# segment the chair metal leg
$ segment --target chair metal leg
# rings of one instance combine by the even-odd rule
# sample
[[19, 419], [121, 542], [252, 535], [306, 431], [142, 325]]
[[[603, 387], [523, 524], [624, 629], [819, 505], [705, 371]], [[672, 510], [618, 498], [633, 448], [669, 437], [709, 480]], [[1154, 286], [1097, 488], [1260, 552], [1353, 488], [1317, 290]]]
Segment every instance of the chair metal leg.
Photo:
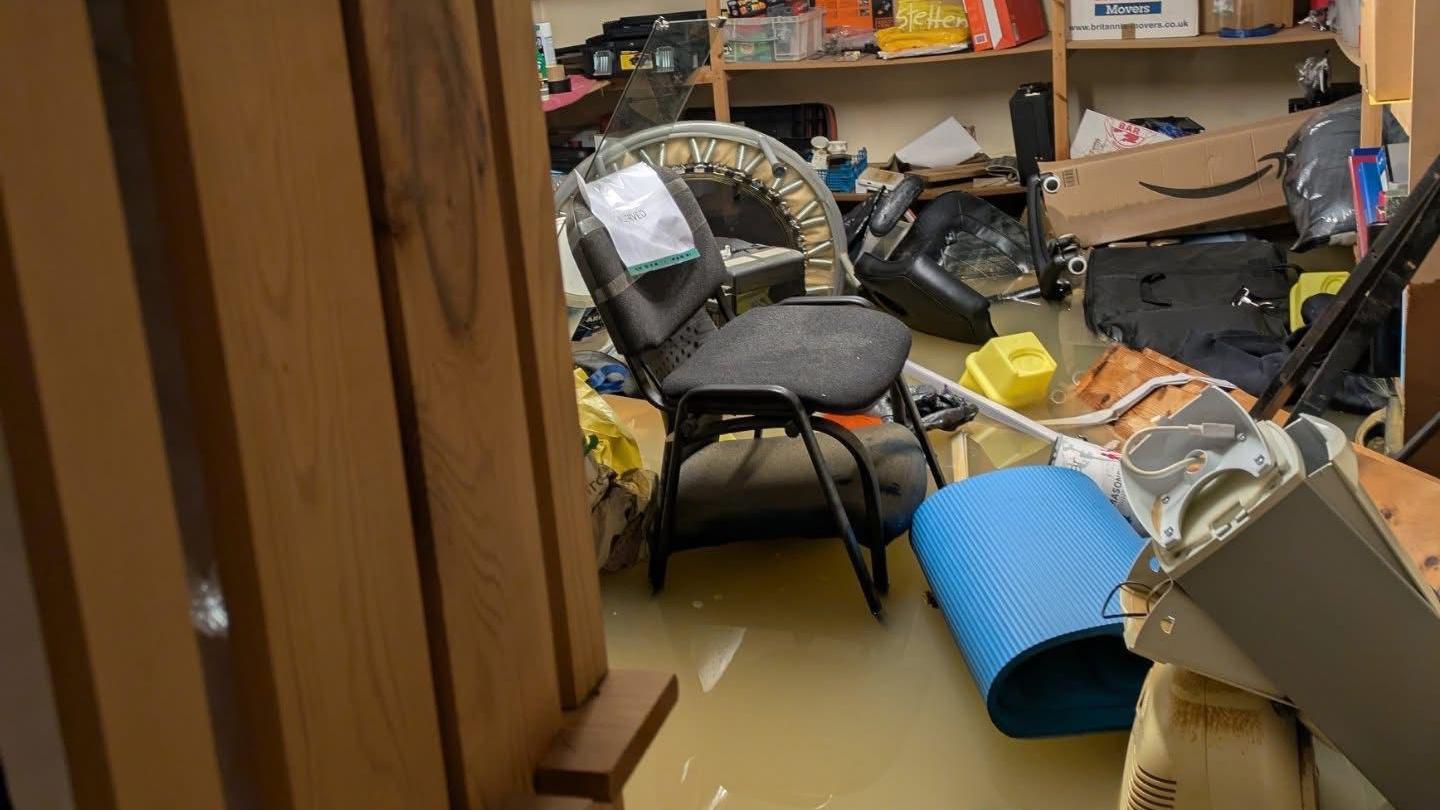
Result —
[[944, 487], [947, 483], [941, 468], [930, 443], [917, 407], [909, 391], [902, 378], [897, 378], [894, 386], [900, 407], [908, 413], [906, 421], [919, 442], [929, 468], [936, 484], [937, 488]]
[[878, 479], [871, 463], [868, 451], [858, 437], [843, 426], [819, 417], [811, 422], [815, 430], [835, 438], [850, 454], [856, 463], [866, 507], [866, 546], [870, 549], [871, 565], [876, 591], [882, 594], [887, 593], [889, 588], [888, 567], [886, 556], [887, 549], [884, 533]]
[[650, 557], [648, 569], [650, 582], [656, 594], [664, 588], [669, 549], [673, 535], [678, 505], [679, 472], [683, 457], [683, 444], [676, 429], [667, 424], [667, 437], [663, 456], [660, 486], [660, 513], [655, 530], [649, 537]]
[[800, 435], [804, 442], [839, 530], [841, 538], [868, 606], [875, 617], [880, 618], [883, 609], [877, 594], [869, 571], [835, 483], [821, 452], [818, 441], [808, 419], [802, 418], [797, 421]]

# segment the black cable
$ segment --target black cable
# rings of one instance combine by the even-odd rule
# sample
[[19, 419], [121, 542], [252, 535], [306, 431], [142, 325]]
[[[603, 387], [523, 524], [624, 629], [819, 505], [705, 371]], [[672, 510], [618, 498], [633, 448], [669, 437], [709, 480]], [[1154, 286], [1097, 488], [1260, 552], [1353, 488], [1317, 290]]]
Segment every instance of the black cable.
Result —
[[1416, 433], [1407, 440], [1395, 457], [1397, 461], [1406, 462], [1429, 442], [1440, 427], [1440, 412], [1435, 412]]
[[1148, 616], [1148, 612], [1127, 612], [1111, 613], [1107, 612], [1108, 606], [1122, 588], [1130, 587], [1141, 593], [1147, 600], [1154, 594], [1154, 589], [1144, 583], [1133, 581], [1122, 581], [1113, 587], [1107, 594], [1102, 604], [1101, 613], [1101, 619], [1136, 618], [1144, 618]]

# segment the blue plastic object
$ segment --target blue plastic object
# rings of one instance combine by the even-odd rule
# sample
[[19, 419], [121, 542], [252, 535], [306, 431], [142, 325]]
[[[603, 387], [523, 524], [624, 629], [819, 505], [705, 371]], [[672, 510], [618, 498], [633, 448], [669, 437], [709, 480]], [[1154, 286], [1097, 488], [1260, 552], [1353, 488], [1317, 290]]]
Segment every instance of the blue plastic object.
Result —
[[1102, 606], [1112, 589], [1125, 578], [1143, 541], [1088, 477], [1076, 471], [1053, 467], [1021, 467], [992, 472], [950, 485], [926, 499], [914, 516], [910, 539], [934, 596], [984, 698], [991, 720], [999, 730], [1012, 737], [1040, 737], [1129, 728], [1133, 721], [1135, 703], [1150, 662], [1126, 650], [1119, 621], [1102, 619]]
[[855, 192], [858, 178], [868, 166], [868, 150], [862, 147], [856, 155], [846, 164], [822, 170], [817, 170], [817, 174], [822, 178], [831, 191], [844, 192]]

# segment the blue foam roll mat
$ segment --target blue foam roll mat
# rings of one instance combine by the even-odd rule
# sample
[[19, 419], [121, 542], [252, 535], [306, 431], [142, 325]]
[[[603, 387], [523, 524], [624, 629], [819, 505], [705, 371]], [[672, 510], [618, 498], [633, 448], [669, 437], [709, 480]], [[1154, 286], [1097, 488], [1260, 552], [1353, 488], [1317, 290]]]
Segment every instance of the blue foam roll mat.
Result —
[[1053, 467], [1020, 467], [985, 474], [947, 486], [929, 497], [915, 514], [910, 539], [933, 594], [983, 696], [993, 724], [1008, 736], [1028, 738], [1130, 728], [1135, 704], [1150, 662], [1126, 650], [1120, 621], [1102, 619], [1102, 603], [1113, 588], [1125, 578], [1143, 541], [1091, 480], [1076, 471]]

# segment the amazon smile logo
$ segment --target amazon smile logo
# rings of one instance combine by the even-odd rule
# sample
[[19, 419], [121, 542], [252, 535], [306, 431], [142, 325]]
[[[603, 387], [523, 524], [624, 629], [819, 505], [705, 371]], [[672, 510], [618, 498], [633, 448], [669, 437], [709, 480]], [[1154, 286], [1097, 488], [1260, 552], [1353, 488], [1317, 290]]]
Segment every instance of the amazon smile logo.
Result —
[[1256, 183], [1268, 175], [1273, 169], [1277, 178], [1283, 177], [1287, 166], [1287, 158], [1284, 152], [1274, 152], [1261, 157], [1258, 162], [1263, 165], [1257, 171], [1238, 179], [1210, 186], [1195, 188], [1177, 188], [1161, 186], [1139, 180], [1139, 185], [1149, 190], [1164, 196], [1180, 199], [1205, 199], [1219, 197], [1230, 194]]

